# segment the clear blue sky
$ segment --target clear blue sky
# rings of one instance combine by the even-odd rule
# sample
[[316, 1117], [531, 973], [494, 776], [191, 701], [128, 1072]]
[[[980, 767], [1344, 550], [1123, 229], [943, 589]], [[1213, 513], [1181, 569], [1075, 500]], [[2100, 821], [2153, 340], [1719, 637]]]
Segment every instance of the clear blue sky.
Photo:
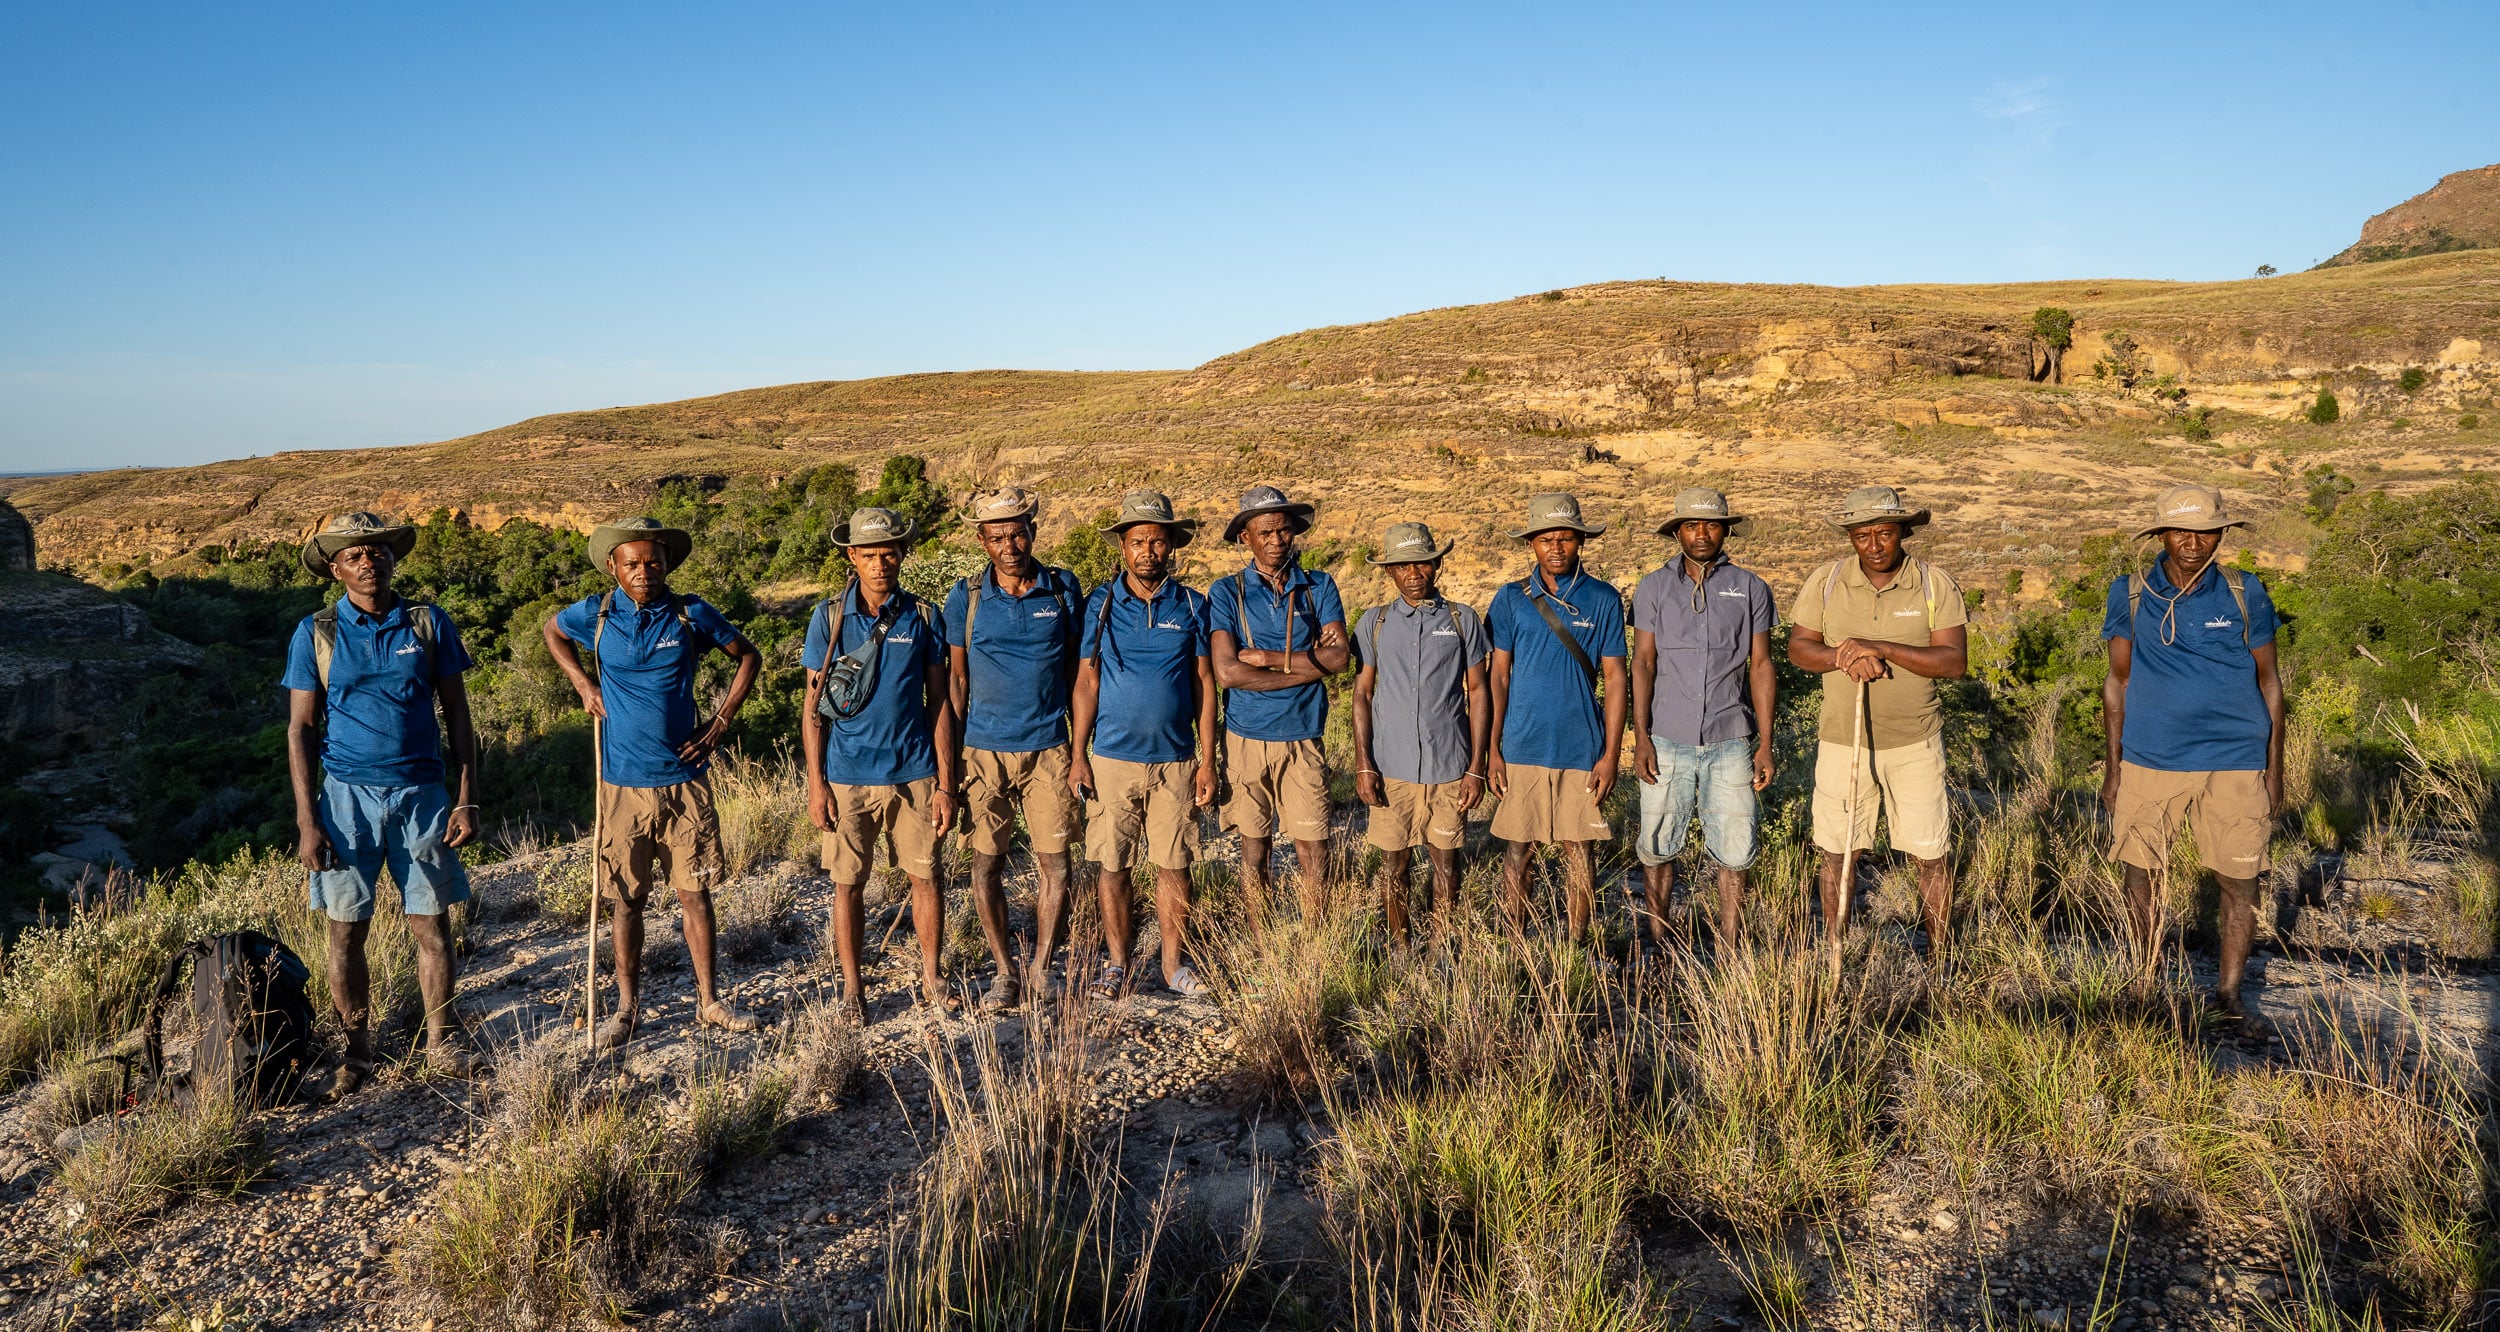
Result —
[[2104, 276], [2214, 278], [2309, 265], [2349, 243], [2363, 219], [2454, 170], [2500, 160], [2500, 4], [2378, 6], [1905, 6], [1068, 7], [629, 5], [13, 6], [0, 48], [0, 470], [191, 462], [295, 448], [430, 441], [549, 411], [658, 400], [771, 383], [938, 369], [1182, 367], [1283, 332], [1598, 280], [1643, 277], [1843, 283]]

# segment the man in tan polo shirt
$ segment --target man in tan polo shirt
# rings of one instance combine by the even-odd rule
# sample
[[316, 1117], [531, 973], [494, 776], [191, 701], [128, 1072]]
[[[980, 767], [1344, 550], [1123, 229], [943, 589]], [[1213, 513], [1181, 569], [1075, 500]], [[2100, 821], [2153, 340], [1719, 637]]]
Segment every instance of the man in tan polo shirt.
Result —
[[1810, 572], [1794, 603], [1788, 657], [1798, 668], [1822, 674], [1824, 689], [1812, 811], [1813, 838], [1821, 855], [1818, 888], [1827, 931], [1844, 923], [1845, 896], [1854, 886], [1842, 882], [1847, 852], [1873, 845], [1878, 796], [1892, 845], [1913, 857], [1927, 940], [1936, 949], [1947, 941], [1952, 891], [1949, 811], [1937, 681], [1967, 674], [1966, 612], [1961, 591], [1949, 574], [1908, 553], [1903, 542], [1931, 518], [1927, 509], [1912, 510], [1892, 487], [1869, 486], [1850, 491], [1834, 521], [1849, 537], [1854, 553]]

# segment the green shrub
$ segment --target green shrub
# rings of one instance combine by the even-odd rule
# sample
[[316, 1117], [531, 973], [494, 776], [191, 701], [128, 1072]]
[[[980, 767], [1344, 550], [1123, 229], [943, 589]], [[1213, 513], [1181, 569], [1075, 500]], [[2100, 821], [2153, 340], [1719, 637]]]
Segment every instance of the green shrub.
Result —
[[2314, 399], [2306, 412], [2306, 419], [2312, 424], [2321, 426], [2335, 423], [2340, 417], [2340, 403], [2328, 387], [2321, 384]]
[[1042, 554], [1044, 562], [1071, 570], [1089, 593], [1121, 572], [1122, 566], [1118, 544], [1107, 528], [1117, 518], [1116, 510], [1104, 509], [1071, 530], [1062, 541]]
[[2398, 389], [2407, 394], [2416, 393], [2428, 383], [2429, 376], [2422, 366], [2408, 366], [2400, 374], [2398, 380]]
[[2478, 430], [2482, 423], [2481, 418], [2476, 413], [2465, 413], [2459, 417], [2457, 425], [2459, 430], [2469, 432]]

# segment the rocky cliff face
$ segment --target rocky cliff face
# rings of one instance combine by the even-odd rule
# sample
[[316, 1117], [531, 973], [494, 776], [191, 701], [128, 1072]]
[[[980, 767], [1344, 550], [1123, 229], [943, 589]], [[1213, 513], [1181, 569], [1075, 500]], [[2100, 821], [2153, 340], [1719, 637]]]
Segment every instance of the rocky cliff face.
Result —
[[2321, 267], [2350, 265], [2460, 250], [2500, 248], [2500, 163], [2444, 176], [2433, 188], [2367, 220], [2356, 243], [2324, 263]]
[[31, 525], [21, 513], [4, 499], [0, 499], [0, 573], [19, 572], [32, 572], [36, 569], [34, 536]]
[[13, 566], [0, 574], [0, 736], [49, 756], [120, 740], [110, 731], [121, 705], [140, 682], [157, 675], [199, 665], [200, 651], [155, 629], [141, 611], [66, 575], [24, 571]]

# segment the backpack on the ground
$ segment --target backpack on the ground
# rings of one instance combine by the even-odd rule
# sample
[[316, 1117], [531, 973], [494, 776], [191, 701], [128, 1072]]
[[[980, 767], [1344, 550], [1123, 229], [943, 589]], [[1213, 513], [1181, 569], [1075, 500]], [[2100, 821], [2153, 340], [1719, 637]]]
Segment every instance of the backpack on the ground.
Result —
[[[306, 993], [310, 970], [285, 944], [253, 930], [201, 938], [178, 951], [167, 963], [146, 1011], [139, 1067], [143, 1099], [162, 1099], [180, 1092], [195, 1102], [203, 1095], [230, 1095], [238, 1103], [264, 1107], [290, 1099], [316, 1059], [312, 1011]], [[191, 964], [190, 1003], [199, 1031], [188, 1072], [178, 1080], [165, 1077], [161, 1018], [179, 988], [185, 963]]]

